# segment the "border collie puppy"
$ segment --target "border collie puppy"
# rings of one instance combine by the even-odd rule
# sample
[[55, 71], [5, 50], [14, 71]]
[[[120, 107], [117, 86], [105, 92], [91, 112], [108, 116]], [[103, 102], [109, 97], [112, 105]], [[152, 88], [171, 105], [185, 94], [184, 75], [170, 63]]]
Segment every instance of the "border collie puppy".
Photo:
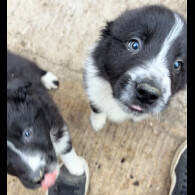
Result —
[[57, 89], [59, 84], [57, 78], [52, 73], [42, 70], [35, 64], [19, 56], [15, 55], [10, 52], [7, 52], [7, 173], [18, 177], [25, 187], [34, 189], [40, 187], [44, 180], [45, 175], [51, 173], [58, 173], [59, 169], [57, 155], [59, 155], [63, 163], [71, 174], [79, 176], [85, 172], [86, 167], [84, 167], [82, 158], [77, 155], [72, 145], [67, 125], [62, 118], [55, 104], [49, 95], [47, 89]]
[[95, 130], [100, 130], [104, 125], [107, 118], [114, 122], [121, 122], [127, 119], [131, 119], [137, 121], [158, 113], [165, 109], [173, 95], [185, 86], [187, 74], [187, 25], [185, 19], [180, 15], [163, 6], [158, 6], [154, 5], [140, 8], [141, 9], [128, 10], [112, 22], [108, 22], [105, 28], [101, 31], [101, 35], [99, 39], [93, 46], [86, 61], [84, 71], [84, 82], [86, 91], [91, 107], [91, 114], [90, 119], [92, 126]]

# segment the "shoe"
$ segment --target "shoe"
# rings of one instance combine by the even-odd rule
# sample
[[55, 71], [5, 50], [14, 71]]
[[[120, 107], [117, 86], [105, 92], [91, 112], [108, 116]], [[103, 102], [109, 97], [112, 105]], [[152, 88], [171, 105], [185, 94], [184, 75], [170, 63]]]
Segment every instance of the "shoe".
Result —
[[89, 184], [89, 172], [87, 162], [81, 157], [80, 157], [83, 162], [85, 168], [85, 172], [83, 175], [79, 176], [71, 175], [65, 166], [62, 163], [60, 170], [59, 175], [54, 185], [50, 188], [48, 190], [46, 193], [46, 195], [86, 195], [87, 193], [88, 188]]
[[187, 195], [187, 141], [185, 141], [177, 150], [172, 162], [171, 169], [171, 186], [170, 190], [169, 195]]

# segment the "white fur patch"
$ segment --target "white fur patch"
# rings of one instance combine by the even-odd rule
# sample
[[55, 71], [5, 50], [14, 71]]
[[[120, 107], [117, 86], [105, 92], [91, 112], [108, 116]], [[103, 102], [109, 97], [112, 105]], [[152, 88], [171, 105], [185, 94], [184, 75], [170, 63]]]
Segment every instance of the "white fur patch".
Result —
[[91, 110], [91, 114], [90, 118], [91, 124], [94, 130], [98, 131], [102, 129], [106, 122], [106, 115], [103, 113], [95, 113], [92, 111]]
[[60, 156], [61, 158], [61, 159], [71, 174], [76, 175], [81, 175], [85, 172], [85, 168], [82, 161], [78, 155], [76, 153], [73, 147], [72, 150], [68, 153]]
[[48, 72], [43, 76], [42, 75], [41, 80], [44, 85], [48, 90], [53, 89], [57, 89], [58, 87], [59, 86], [53, 83], [54, 81], [58, 81], [58, 79], [55, 75], [50, 72]]
[[85, 65], [86, 77], [86, 82], [87, 86], [86, 88], [86, 92], [90, 100], [91, 101], [95, 103], [106, 115], [111, 121], [116, 122], [120, 122], [130, 117], [129, 116], [129, 115], [123, 111], [119, 105], [120, 104], [118, 100], [114, 99], [112, 95], [112, 90], [110, 85], [107, 81], [102, 78], [98, 76], [98, 71], [95, 67], [93, 57], [89, 56], [86, 61]]
[[31, 171], [35, 171], [37, 170], [41, 167], [42, 167], [46, 164], [45, 160], [41, 158], [41, 154], [37, 153], [30, 155], [16, 148], [13, 143], [7, 140], [7, 147], [8, 147], [14, 152], [18, 155], [19, 155], [23, 162], [27, 165], [33, 170]]
[[161, 62], [162, 64], [162, 62], [166, 63], [166, 56], [169, 50], [169, 49], [177, 37], [180, 35], [184, 25], [183, 21], [181, 20], [177, 14], [174, 14], [175, 19], [175, 23], [173, 27], [165, 39], [160, 52], [156, 58], [156, 60]]

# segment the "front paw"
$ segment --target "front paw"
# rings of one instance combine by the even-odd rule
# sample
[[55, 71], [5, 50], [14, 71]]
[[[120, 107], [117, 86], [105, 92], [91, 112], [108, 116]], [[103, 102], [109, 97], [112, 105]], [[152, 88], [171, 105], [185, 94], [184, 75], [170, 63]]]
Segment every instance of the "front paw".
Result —
[[78, 176], [82, 175], [85, 171], [85, 167], [84, 167], [83, 163], [79, 157], [76, 161], [77, 162], [73, 162], [70, 164], [66, 164], [66, 166], [69, 171], [72, 175], [77, 175]]
[[106, 115], [103, 113], [96, 113], [92, 111], [91, 112], [90, 121], [92, 126], [95, 131], [98, 131], [102, 129], [106, 122]]
[[74, 149], [73, 147], [72, 149], [69, 153], [65, 153], [67, 154], [61, 156], [62, 160], [64, 164], [68, 170], [72, 175], [78, 175], [76, 176], [82, 175], [85, 171], [85, 164], [83, 162], [82, 158], [76, 154], [75, 150]]
[[58, 79], [55, 75], [50, 72], [47, 72], [46, 74], [41, 77], [41, 80], [44, 85], [48, 90], [53, 89], [57, 89], [59, 87], [59, 83]]

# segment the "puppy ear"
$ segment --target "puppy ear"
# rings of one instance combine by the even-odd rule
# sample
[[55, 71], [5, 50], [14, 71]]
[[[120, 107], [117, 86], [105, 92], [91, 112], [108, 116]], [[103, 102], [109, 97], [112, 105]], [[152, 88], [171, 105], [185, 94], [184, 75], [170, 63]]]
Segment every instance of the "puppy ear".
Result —
[[111, 34], [110, 31], [111, 33], [111, 28], [114, 22], [112, 20], [111, 22], [107, 22], [107, 23], [104, 29], [101, 30], [101, 36], [105, 38]]
[[7, 98], [11, 98], [23, 101], [26, 97], [26, 92], [28, 87], [29, 88], [32, 84], [33, 83], [23, 81], [18, 79], [15, 79], [7, 83]]

